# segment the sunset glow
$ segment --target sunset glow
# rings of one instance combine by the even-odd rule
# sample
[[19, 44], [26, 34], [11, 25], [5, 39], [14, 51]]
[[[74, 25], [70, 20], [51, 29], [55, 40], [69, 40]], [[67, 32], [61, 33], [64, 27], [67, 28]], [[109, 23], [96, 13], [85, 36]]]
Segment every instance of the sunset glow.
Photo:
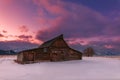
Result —
[[[41, 44], [41, 43], [54, 37], [63, 33], [65, 37], [65, 41], [66, 39], [70, 45], [74, 44], [87, 45], [95, 45], [107, 48], [114, 48], [118, 49], [120, 46], [120, 21], [120, 8], [119, 10], [120, 5], [120, 1], [118, 0], [96, 0], [98, 1], [92, 0], [91, 1], [85, 0], [0, 0], [0, 44], [7, 42], [16, 41], [19, 45], [19, 41], [28, 42], [31, 44], [28, 46], [32, 46], [32, 44], [37, 46]], [[13, 46], [15, 46], [14, 49], [17, 48], [21, 48], [23, 47], [18, 47], [14, 44]], [[12, 49], [14, 48], [9, 48]]]

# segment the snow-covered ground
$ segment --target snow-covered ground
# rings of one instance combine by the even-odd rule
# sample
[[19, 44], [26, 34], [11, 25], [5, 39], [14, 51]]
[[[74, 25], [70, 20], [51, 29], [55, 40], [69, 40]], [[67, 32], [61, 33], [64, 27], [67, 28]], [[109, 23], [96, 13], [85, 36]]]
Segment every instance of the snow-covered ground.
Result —
[[16, 57], [1, 57], [0, 60], [0, 80], [120, 80], [120, 59], [116, 58], [94, 57], [84, 57], [83, 60], [66, 61], [64, 62], [45, 62], [30, 64], [26, 64], [24, 65], [18, 64], [13, 61]]

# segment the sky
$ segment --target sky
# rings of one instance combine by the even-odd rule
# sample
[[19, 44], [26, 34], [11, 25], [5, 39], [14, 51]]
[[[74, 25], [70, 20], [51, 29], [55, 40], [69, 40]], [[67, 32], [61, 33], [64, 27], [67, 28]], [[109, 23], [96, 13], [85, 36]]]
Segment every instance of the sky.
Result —
[[43, 42], [48, 40], [61, 34], [64, 34], [65, 39], [68, 43], [70, 45], [80, 45], [99, 46], [105, 48], [115, 49], [119, 49], [120, 47], [120, 0], [0, 0], [0, 45], [2, 45], [0, 49], [14, 49], [12, 50], [18, 49], [31, 48], [36, 47], [43, 43]]

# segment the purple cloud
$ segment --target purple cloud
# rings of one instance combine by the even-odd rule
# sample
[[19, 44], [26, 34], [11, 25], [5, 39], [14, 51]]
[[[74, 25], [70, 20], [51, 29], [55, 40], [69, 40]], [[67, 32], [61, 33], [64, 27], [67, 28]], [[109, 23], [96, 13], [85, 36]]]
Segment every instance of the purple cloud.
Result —
[[18, 38], [23, 39], [28, 39], [33, 37], [30, 35], [19, 35]]
[[[45, 25], [47, 28], [39, 30], [36, 35], [36, 38], [39, 40], [45, 41], [50, 39], [60, 34], [64, 34], [67, 41], [69, 43], [71, 47], [73, 46], [77, 48], [80, 48], [80, 46], [97, 46], [103, 48], [110, 48], [119, 50], [120, 44], [119, 45], [120, 41], [120, 25], [119, 20], [120, 22], [119, 16], [115, 16], [114, 19], [112, 19], [108, 16], [104, 16], [103, 14], [92, 9], [81, 4], [77, 4], [68, 2], [65, 2], [61, 0], [57, 1], [53, 0], [52, 1], [51, 3], [49, 0], [37, 0], [40, 2], [37, 2], [37, 3], [39, 7], [39, 18], [42, 19], [40, 23]], [[117, 37], [117, 40], [113, 40], [116, 39]]]
[[105, 48], [110, 48], [119, 50], [120, 46], [120, 40], [118, 40], [120, 39], [116, 40], [108, 39], [110, 40], [106, 40], [96, 41], [92, 41], [88, 44], [92, 46], [97, 46]]
[[24, 25], [19, 27], [20, 32], [28, 32], [30, 30], [27, 28], [28, 27]]
[[67, 38], [87, 38], [103, 36], [111, 37], [114, 36], [119, 36], [120, 24], [117, 22], [110, 20], [106, 17], [104, 16], [100, 13], [96, 11], [92, 10], [92, 9], [80, 4], [79, 5], [74, 3], [59, 1], [54, 1], [50, 2], [49, 0], [38, 0], [39, 2], [38, 1], [40, 12], [39, 10], [40, 15], [40, 19], [44, 19], [42, 20], [46, 21], [47, 25], [49, 25], [47, 29], [39, 30], [37, 33], [36, 38], [40, 40], [45, 40], [50, 38], [50, 37], [58, 35], [62, 33], [63, 35], [64, 33]]

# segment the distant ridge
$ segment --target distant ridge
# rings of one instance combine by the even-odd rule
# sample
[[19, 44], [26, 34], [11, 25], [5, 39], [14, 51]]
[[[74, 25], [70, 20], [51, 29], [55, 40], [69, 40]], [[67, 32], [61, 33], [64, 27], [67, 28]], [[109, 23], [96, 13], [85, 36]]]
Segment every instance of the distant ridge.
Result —
[[12, 50], [0, 50], [0, 55], [15, 55], [17, 53]]

